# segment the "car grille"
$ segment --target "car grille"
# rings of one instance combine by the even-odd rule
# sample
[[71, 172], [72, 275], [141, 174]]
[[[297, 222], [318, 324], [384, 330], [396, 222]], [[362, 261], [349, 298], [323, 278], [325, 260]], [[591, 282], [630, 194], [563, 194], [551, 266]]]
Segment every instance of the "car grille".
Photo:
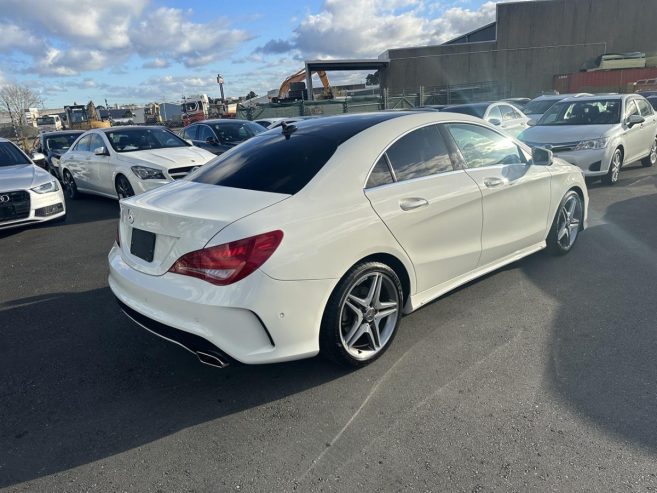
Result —
[[28, 218], [30, 214], [30, 194], [26, 191], [12, 191], [8, 192], [0, 192], [0, 223]]
[[188, 167], [184, 167], [174, 168], [169, 170], [168, 173], [172, 179], [177, 180], [185, 177], [190, 172], [195, 168], [198, 166], [186, 166]]
[[550, 150], [555, 153], [561, 152], [565, 152], [574, 150], [580, 142], [560, 143], [543, 143], [525, 142], [528, 146], [532, 147], [536, 147], [545, 148]]

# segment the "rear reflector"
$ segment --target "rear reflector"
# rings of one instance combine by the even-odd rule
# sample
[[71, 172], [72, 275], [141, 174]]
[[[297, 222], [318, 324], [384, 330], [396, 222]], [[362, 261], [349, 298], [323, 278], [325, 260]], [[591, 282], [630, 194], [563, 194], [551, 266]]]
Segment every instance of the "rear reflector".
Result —
[[183, 256], [174, 263], [169, 272], [195, 277], [217, 285], [228, 285], [236, 282], [246, 277], [263, 265], [281, 243], [283, 236], [283, 231], [277, 230], [238, 240], [228, 243], [191, 252]]

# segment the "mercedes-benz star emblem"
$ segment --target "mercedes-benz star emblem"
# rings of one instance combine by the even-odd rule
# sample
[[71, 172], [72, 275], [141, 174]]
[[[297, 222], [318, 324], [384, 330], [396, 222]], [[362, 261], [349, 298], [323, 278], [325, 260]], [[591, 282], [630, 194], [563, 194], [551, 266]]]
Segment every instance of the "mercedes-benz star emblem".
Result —
[[0, 203], [5, 203], [11, 201], [11, 199], [9, 195], [0, 195]]
[[127, 219], [130, 224], [133, 224], [134, 222], [134, 217], [132, 213], [132, 211], [128, 210], [128, 214]]

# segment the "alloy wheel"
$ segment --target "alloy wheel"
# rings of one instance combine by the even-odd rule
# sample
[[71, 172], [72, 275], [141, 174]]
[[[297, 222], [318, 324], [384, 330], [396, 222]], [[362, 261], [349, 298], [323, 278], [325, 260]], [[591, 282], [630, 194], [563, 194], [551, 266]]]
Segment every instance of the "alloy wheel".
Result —
[[116, 188], [117, 194], [120, 199], [128, 198], [133, 196], [134, 192], [130, 184], [126, 178], [122, 176], [118, 176], [116, 184]]
[[612, 183], [616, 183], [618, 180], [621, 167], [622, 163], [622, 156], [620, 150], [617, 150], [614, 154], [612, 159], [610, 175], [611, 181]]
[[386, 273], [374, 271], [366, 274], [358, 279], [350, 288], [341, 308], [340, 321], [340, 339], [345, 350], [354, 358], [361, 361], [373, 358], [383, 349], [390, 340], [396, 328], [401, 309], [398, 292], [392, 279]]
[[568, 250], [574, 245], [581, 226], [582, 218], [582, 206], [580, 198], [576, 195], [571, 195], [564, 203], [559, 211], [557, 227], [557, 241], [564, 250]]
[[63, 186], [65, 190], [67, 195], [70, 199], [74, 199], [76, 195], [76, 186], [75, 182], [73, 178], [68, 172], [64, 174]]
[[657, 164], [657, 138], [653, 143], [650, 153], [649, 157], [651, 165], [653, 165]]

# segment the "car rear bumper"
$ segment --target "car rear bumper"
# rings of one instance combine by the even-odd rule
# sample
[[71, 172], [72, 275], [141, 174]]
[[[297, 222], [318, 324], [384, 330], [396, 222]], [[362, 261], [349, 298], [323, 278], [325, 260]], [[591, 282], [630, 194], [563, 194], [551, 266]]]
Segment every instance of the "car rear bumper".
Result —
[[[216, 286], [196, 278], [170, 273], [157, 276], [143, 273], [132, 268], [123, 260], [121, 250], [115, 245], [109, 253], [109, 286], [119, 301], [139, 315], [133, 319], [143, 317], [148, 321], [196, 336], [208, 342], [223, 354], [241, 363], [254, 364], [278, 362], [314, 356], [319, 352], [319, 328], [325, 304], [335, 284], [334, 280], [278, 281], [259, 271], [230, 286]], [[164, 337], [189, 348], [186, 344], [163, 335]], [[148, 323], [137, 322], [148, 329]]]

